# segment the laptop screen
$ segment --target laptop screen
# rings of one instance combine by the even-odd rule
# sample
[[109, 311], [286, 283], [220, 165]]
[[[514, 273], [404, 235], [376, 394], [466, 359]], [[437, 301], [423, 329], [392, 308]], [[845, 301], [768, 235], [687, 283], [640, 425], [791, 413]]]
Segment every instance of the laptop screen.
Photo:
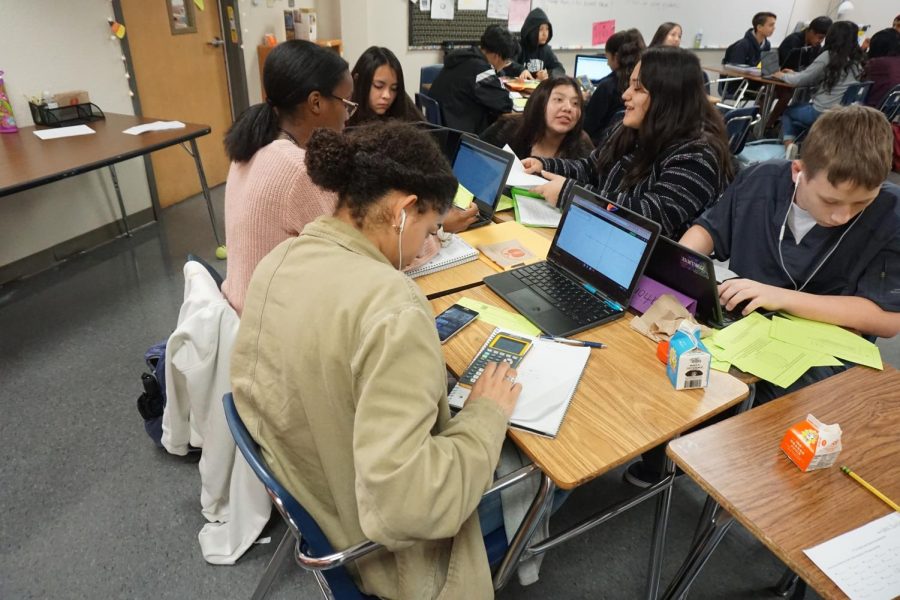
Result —
[[513, 161], [513, 157], [501, 150], [473, 139], [468, 136], [464, 136], [460, 143], [453, 165], [452, 169], [459, 183], [472, 193], [482, 212], [492, 214], [506, 181]]
[[622, 305], [626, 306], [644, 267], [659, 233], [659, 226], [643, 217], [614, 204], [599, 203], [603, 200], [576, 186], [571, 202], [561, 223], [551, 251], [552, 261], [564, 267]]
[[612, 70], [609, 66], [606, 57], [582, 55], [577, 55], [575, 65], [575, 77], [576, 79], [583, 75], [587, 75], [590, 80], [595, 83], [612, 72]]
[[722, 319], [714, 267], [710, 258], [694, 251], [666, 238], [661, 238], [657, 243], [645, 268], [644, 275], [697, 301], [697, 317], [706, 322], [719, 323]]

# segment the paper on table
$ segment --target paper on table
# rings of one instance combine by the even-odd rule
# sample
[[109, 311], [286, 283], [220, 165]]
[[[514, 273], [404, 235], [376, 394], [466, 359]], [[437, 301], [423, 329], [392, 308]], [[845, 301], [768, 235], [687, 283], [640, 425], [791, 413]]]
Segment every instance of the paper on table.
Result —
[[74, 125], [76, 126], [61, 127], [57, 128], [37, 130], [33, 131], [36, 136], [43, 140], [54, 139], [77, 136], [93, 134], [96, 132], [86, 125]]
[[562, 216], [561, 211], [555, 207], [551, 206], [544, 200], [540, 198], [535, 198], [529, 195], [519, 194], [514, 189], [511, 193], [515, 201], [516, 219], [519, 223], [528, 226], [554, 228], [558, 227]]
[[498, 212], [514, 208], [514, 203], [512, 199], [508, 196], [504, 194], [500, 198], [496, 207], [495, 212]]
[[900, 513], [894, 512], [804, 551], [807, 556], [852, 600], [889, 600], [900, 597]]
[[474, 194], [471, 192], [460, 183], [459, 185], [453, 201], [454, 205], [462, 209], [468, 209], [474, 199]]
[[881, 370], [883, 366], [879, 349], [876, 345], [853, 333], [834, 325], [800, 318], [790, 314], [789, 318], [773, 317], [770, 334], [774, 338], [813, 351], [830, 354], [842, 359]]
[[530, 335], [538, 335], [541, 331], [532, 324], [524, 317], [518, 314], [467, 297], [463, 297], [456, 303], [476, 311], [479, 313], [478, 319], [505, 330], [517, 331]]
[[506, 185], [513, 187], [517, 187], [527, 189], [545, 184], [549, 181], [542, 177], [532, 174], [526, 173], [523, 165], [520, 159], [515, 154], [508, 144], [502, 149], [506, 152], [514, 156], [514, 161], [507, 180]]
[[713, 358], [711, 362], [711, 368], [715, 370], [727, 373], [730, 369], [731, 365], [728, 361], [723, 361]]
[[150, 131], [156, 131], [185, 128], [185, 123], [178, 121], [155, 121], [153, 122], [134, 126], [123, 131], [124, 134], [137, 135]]

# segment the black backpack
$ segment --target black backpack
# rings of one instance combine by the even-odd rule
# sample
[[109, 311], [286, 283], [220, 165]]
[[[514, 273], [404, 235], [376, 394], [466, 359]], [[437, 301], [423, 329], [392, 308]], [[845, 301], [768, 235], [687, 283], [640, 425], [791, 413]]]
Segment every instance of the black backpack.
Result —
[[165, 381], [165, 356], [167, 340], [165, 340], [150, 347], [144, 354], [144, 359], [149, 370], [141, 375], [143, 390], [137, 401], [137, 408], [144, 421], [144, 429], [158, 447], [163, 447], [161, 440], [162, 432], [162, 422], [163, 412], [166, 404]]

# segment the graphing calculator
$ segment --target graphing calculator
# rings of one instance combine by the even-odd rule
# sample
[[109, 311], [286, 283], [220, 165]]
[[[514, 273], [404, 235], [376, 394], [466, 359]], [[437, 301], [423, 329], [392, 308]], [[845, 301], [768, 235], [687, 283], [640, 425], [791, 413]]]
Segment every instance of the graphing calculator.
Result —
[[489, 342], [461, 376], [460, 383], [471, 386], [477, 381], [483, 372], [488, 362], [507, 362], [512, 368], [516, 368], [530, 349], [532, 345], [531, 340], [503, 333], [498, 333]]

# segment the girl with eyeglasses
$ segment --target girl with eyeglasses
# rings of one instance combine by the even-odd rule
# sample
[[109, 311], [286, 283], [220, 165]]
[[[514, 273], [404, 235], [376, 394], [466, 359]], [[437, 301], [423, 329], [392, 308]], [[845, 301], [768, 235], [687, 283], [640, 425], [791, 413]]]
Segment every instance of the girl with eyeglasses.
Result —
[[252, 274], [259, 261], [281, 241], [299, 235], [305, 225], [321, 215], [333, 213], [338, 196], [317, 186], [310, 180], [305, 163], [305, 147], [314, 129], [325, 128], [340, 132], [357, 107], [350, 99], [354, 87], [347, 63], [334, 52], [307, 41], [293, 40], [276, 46], [265, 61], [263, 83], [266, 100], [251, 107], [239, 116], [225, 137], [225, 149], [232, 162], [226, 182], [225, 197], [225, 224], [228, 249], [227, 277], [222, 287], [223, 293], [238, 314], [242, 312], [245, 294]]

